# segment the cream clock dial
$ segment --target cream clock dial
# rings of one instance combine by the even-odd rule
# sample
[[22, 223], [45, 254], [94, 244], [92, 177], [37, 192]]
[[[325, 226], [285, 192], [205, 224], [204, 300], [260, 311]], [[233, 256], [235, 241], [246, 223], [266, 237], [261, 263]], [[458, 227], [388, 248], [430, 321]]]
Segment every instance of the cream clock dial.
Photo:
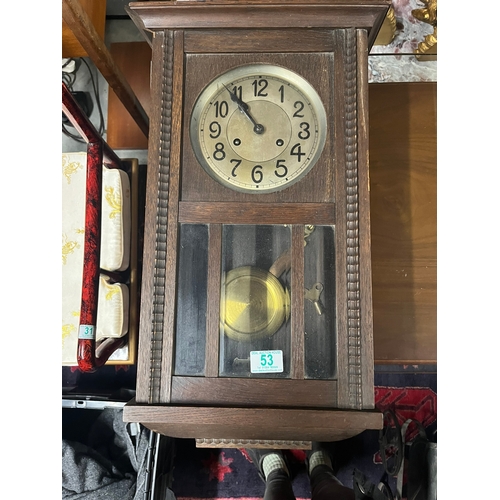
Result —
[[238, 67], [226, 72], [208, 84], [197, 99], [191, 115], [190, 130], [191, 142], [198, 161], [211, 177], [233, 190], [257, 194], [275, 192], [288, 187], [304, 177], [319, 159], [325, 143], [327, 127], [325, 109], [317, 92], [303, 77], [285, 68], [268, 64], [252, 64]]

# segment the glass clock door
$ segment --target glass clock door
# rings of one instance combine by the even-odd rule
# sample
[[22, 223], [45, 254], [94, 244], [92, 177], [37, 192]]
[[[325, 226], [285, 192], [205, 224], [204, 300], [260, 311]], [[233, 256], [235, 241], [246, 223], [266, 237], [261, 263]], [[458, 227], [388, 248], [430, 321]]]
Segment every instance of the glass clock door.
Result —
[[[222, 225], [221, 232], [220, 273], [219, 289], [209, 284], [208, 276], [209, 258], [208, 245], [210, 225], [198, 224], [180, 224], [180, 238], [176, 325], [174, 374], [182, 376], [205, 376], [207, 321], [207, 308], [214, 301], [208, 300], [211, 294], [220, 294], [219, 307], [219, 334], [218, 377], [292, 378], [291, 368], [292, 358], [299, 356], [304, 358], [304, 379], [333, 380], [336, 376], [336, 320], [334, 227], [302, 225], [303, 237], [299, 244], [304, 245], [303, 262], [292, 266], [292, 227], [287, 225]], [[303, 327], [294, 323], [292, 312], [295, 294], [303, 298], [303, 302], [295, 300], [295, 305], [303, 308]], [[301, 290], [294, 290], [292, 277], [293, 273], [303, 273]], [[300, 346], [294, 345], [292, 331], [300, 327], [299, 336], [304, 338]]]

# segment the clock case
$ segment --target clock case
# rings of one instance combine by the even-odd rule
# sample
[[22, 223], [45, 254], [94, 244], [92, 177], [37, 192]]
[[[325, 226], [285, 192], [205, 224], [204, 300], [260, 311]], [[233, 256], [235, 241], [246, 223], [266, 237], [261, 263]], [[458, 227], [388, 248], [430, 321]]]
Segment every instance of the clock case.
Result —
[[[124, 407], [124, 420], [139, 422], [157, 432], [176, 437], [206, 439], [224, 444], [252, 440], [332, 441], [382, 427], [382, 415], [374, 407], [368, 156], [367, 54], [391, 2], [379, 0], [347, 3], [328, 1], [276, 3], [256, 0], [244, 2], [217, 1], [139, 2], [129, 4], [128, 13], [152, 45], [151, 110], [136, 399]], [[197, 162], [189, 140], [190, 113], [199, 93], [214, 77], [236, 66], [253, 63], [266, 63], [284, 66], [307, 79], [320, 95], [327, 113], [328, 129], [324, 150], [318, 162], [302, 180], [282, 191], [258, 195], [235, 192], [212, 180]], [[220, 292], [222, 279], [223, 236], [225, 228], [256, 225], [287, 225], [290, 229], [291, 254], [290, 353], [289, 378], [220, 377]], [[304, 226], [334, 227], [335, 304], [325, 312], [335, 318], [331, 356], [335, 358], [335, 377], [322, 380], [306, 378], [304, 327]], [[175, 374], [176, 339], [181, 231], [188, 225], [207, 226], [206, 280], [204, 362], [201, 377]]]

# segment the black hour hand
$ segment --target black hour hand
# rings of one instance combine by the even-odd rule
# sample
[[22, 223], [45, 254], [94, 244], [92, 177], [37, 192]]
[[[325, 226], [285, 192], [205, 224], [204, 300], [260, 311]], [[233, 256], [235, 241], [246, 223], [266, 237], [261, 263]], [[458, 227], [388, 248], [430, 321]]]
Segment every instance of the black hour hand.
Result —
[[263, 125], [257, 123], [254, 119], [249, 112], [249, 106], [237, 96], [236, 91], [232, 92], [225, 84], [224, 86], [229, 93], [232, 101], [237, 104], [239, 110], [251, 121], [254, 126], [253, 130], [257, 134], [261, 134], [265, 131]]
[[249, 110], [248, 109], [248, 105], [245, 103], [237, 96], [236, 91], [232, 92], [231, 91], [225, 84], [224, 86], [229, 93], [232, 101], [237, 104], [240, 110], [244, 112]]

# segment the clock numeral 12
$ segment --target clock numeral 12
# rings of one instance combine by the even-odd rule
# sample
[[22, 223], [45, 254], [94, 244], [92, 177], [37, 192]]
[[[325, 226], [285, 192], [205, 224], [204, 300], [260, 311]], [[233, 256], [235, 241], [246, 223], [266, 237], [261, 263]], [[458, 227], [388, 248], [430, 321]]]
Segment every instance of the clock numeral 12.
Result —
[[260, 79], [258, 80], [254, 80], [252, 84], [254, 88], [254, 96], [257, 97], [267, 97], [269, 93], [265, 92], [265, 91], [268, 85], [268, 81], [264, 79]]

